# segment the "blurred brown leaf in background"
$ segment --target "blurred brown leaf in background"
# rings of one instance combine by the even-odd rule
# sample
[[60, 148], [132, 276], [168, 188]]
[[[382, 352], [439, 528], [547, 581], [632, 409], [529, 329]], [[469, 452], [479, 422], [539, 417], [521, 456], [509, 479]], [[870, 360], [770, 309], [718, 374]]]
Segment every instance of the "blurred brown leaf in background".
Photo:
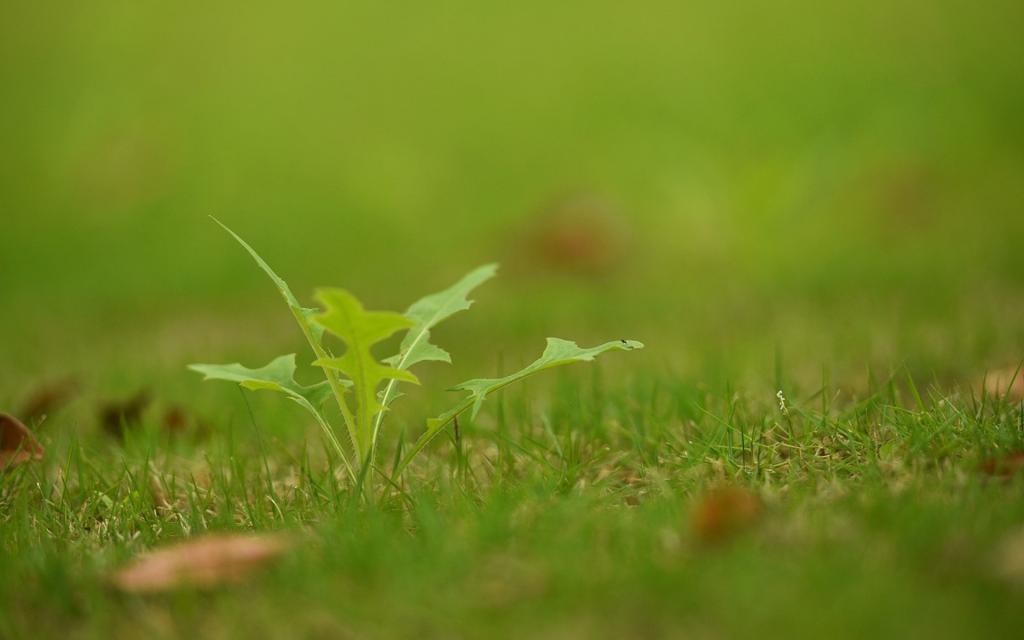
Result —
[[240, 582], [281, 555], [290, 545], [280, 536], [260, 535], [220, 534], [183, 542], [143, 554], [113, 575], [113, 584], [123, 591], [134, 593], [157, 593], [185, 587], [204, 588]]
[[549, 271], [587, 277], [600, 277], [610, 275], [622, 264], [628, 252], [629, 242], [629, 226], [624, 215], [611, 202], [594, 193], [579, 192], [556, 197], [538, 208], [523, 232], [523, 258]]
[[0, 470], [32, 460], [41, 460], [44, 453], [43, 447], [26, 426], [15, 417], [0, 412]]
[[713, 544], [722, 542], [748, 528], [759, 519], [763, 511], [762, 502], [757, 496], [745, 489], [733, 486], [722, 486], [709, 491], [699, 498], [694, 507], [691, 518], [693, 533], [697, 540], [705, 544]]

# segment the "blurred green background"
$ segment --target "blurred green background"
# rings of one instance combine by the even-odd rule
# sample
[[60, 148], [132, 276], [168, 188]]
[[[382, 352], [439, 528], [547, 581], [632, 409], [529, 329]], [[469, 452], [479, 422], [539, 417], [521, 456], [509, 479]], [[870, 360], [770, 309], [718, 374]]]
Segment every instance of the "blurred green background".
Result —
[[400, 308], [482, 262], [501, 260], [504, 276], [478, 295], [481, 305], [438, 336], [465, 365], [440, 374], [456, 381], [495, 366], [496, 355], [528, 361], [551, 334], [588, 341], [630, 336], [650, 344], [642, 365], [700, 379], [770, 384], [780, 359], [796, 378], [814, 382], [824, 370], [856, 387], [868, 367], [900, 368], [942, 383], [968, 379], [993, 366], [1014, 365], [1024, 353], [1024, 3], [898, 0], [894, 2], [619, 2], [415, 3], [5, 2], [0, 9], [0, 301], [0, 399], [12, 403], [37, 381], [74, 373], [105, 393], [125, 393], [144, 385], [166, 385], [183, 395], [209, 392], [182, 369], [187, 361], [241, 358], [253, 365], [301, 343], [272, 288], [247, 257], [207, 216], [215, 215], [248, 239], [303, 297], [321, 284], [350, 287], [371, 308]]

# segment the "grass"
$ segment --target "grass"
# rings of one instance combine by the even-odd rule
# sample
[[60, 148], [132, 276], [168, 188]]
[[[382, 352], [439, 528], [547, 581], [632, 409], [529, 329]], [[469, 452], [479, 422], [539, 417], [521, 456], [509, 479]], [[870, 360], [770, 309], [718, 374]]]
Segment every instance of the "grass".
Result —
[[[15, 412], [41, 384], [75, 375], [82, 394], [35, 428], [48, 454], [43, 461], [0, 474], [0, 637], [640, 637], [1022, 636], [1020, 555], [1024, 475], [1002, 479], [981, 472], [984, 461], [1024, 449], [1020, 400], [980, 395], [981, 376], [1024, 360], [1024, 83], [1021, 2], [898, 2], [654, 3], [519, 3], [485, 9], [468, 1], [420, 8], [311, 2], [301, 10], [256, 2], [243, 13], [231, 2], [166, 8], [110, 2], [54, 12], [39, 3], [6, 3], [0, 10], [0, 410]], [[502, 277], [475, 295], [479, 306], [434, 334], [456, 363], [424, 370], [436, 388], [525, 366], [550, 334], [591, 344], [629, 336], [647, 344], [644, 352], [531, 380], [461, 424], [461, 439], [434, 442], [396, 489], [383, 481], [364, 499], [338, 473], [314, 424], [278, 399], [202, 383], [183, 367], [202, 360], [261, 364], [301, 342], [269, 283], [207, 218], [212, 213], [248, 239], [299, 294], [323, 285], [348, 287], [372, 308], [397, 308], [450, 282], [472, 265], [501, 261]], [[241, 586], [147, 597], [120, 595], [107, 584], [110, 572], [144, 550], [209, 531], [283, 531], [300, 542], [280, 563]], [[610, 211], [622, 253], [595, 277], [545, 259], [536, 246], [565, 195]], [[724, 484], [743, 487], [765, 503], [762, 514], [718, 543], [705, 543], [693, 520], [712, 489]], [[410, 387], [383, 441], [409, 443], [454, 397]], [[145, 388], [155, 402], [123, 440], [106, 435], [97, 409]], [[170, 439], [160, 424], [171, 407], [182, 407], [206, 426]]]
[[[258, 636], [611, 637], [646, 635], [849, 637], [931, 634], [938, 637], [1014, 636], [1024, 625], [1018, 614], [1021, 576], [1003, 565], [1002, 547], [1024, 519], [1024, 481], [993, 478], [980, 471], [982, 460], [1024, 447], [1023, 408], [1000, 400], [934, 390], [921, 397], [903, 381], [882, 382], [859, 402], [829, 407], [832, 388], [789, 398], [785, 415], [771, 399], [719, 393], [666, 377], [610, 386], [604, 378], [563, 375], [551, 391], [549, 408], [530, 407], [536, 394], [507, 394], [494, 412], [464, 426], [460, 443], [445, 443], [398, 488], [386, 489], [368, 504], [355, 496], [342, 473], [329, 467], [321, 450], [267, 426], [294, 422], [294, 417], [257, 405], [255, 424], [241, 418], [206, 442], [170, 441], [155, 424], [130, 433], [122, 450], [106, 442], [50, 433], [57, 446], [44, 466], [24, 466], [6, 476], [0, 499], [3, 516], [0, 541], [7, 557], [0, 587], [4, 608], [0, 629], [4, 637], [127, 637], [142, 631], [150, 635]], [[302, 542], [283, 562], [243, 587], [142, 597], [117, 594], [106, 582], [110, 571], [143, 549], [204, 531], [285, 530]], [[706, 540], [694, 529], [691, 512], [708, 487], [726, 483], [747, 487], [766, 503], [764, 516], [720, 540]]]

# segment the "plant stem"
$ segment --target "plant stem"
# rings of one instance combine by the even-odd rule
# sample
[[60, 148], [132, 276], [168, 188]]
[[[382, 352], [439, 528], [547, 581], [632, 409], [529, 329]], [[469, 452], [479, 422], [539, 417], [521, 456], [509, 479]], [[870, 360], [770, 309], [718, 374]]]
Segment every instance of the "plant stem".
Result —
[[[326, 367], [322, 368], [337, 403], [349, 434], [356, 457], [361, 464], [363, 460], [361, 448], [357, 435], [355, 419], [344, 397], [345, 390], [340, 383], [336, 372]], [[308, 321], [302, 316], [300, 311], [292, 308], [292, 313], [301, 328], [303, 333], [318, 359], [326, 359], [332, 357], [315, 338], [309, 328]], [[340, 452], [340, 444], [331, 432], [330, 437]]]

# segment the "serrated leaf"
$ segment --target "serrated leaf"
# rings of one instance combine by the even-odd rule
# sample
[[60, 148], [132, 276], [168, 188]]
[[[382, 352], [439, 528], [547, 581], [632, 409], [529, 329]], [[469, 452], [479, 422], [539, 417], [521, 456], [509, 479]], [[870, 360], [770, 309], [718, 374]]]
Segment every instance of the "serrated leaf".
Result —
[[[205, 375], [204, 380], [222, 380], [235, 382], [244, 388], [255, 390], [268, 390], [282, 393], [313, 415], [341, 458], [350, 476], [354, 476], [353, 468], [345, 454], [332, 429], [320, 410], [323, 401], [333, 393], [331, 382], [325, 381], [314, 385], [304, 386], [295, 381], [296, 361], [295, 353], [276, 358], [263, 368], [251, 369], [238, 363], [228, 364], [191, 364], [188, 368]], [[351, 386], [349, 381], [337, 380], [339, 388]]]
[[399, 353], [385, 361], [399, 369], [407, 369], [420, 362], [429, 361], [437, 361], [450, 362], [450, 355], [443, 349], [429, 342], [430, 331], [439, 323], [457, 313], [470, 308], [474, 302], [466, 297], [474, 289], [493, 277], [497, 271], [497, 264], [488, 264], [473, 270], [449, 288], [427, 296], [412, 304], [404, 315], [414, 323], [402, 341]]
[[[440, 347], [430, 342], [430, 333], [433, 328], [446, 319], [459, 312], [470, 308], [474, 302], [467, 298], [470, 292], [494, 276], [498, 268], [496, 264], [488, 264], [477, 268], [465, 275], [457, 282], [445, 290], [425, 296], [411, 305], [404, 315], [414, 323], [403, 339], [399, 353], [383, 361], [401, 370], [406, 370], [418, 363], [428, 361], [451, 362], [450, 354]], [[397, 380], [392, 379], [381, 394], [381, 402], [385, 409], [402, 394], [396, 391]], [[381, 411], [376, 418], [371, 441], [376, 442], [379, 429], [385, 412]]]
[[330, 387], [326, 381], [315, 385], [304, 386], [295, 381], [294, 376], [296, 369], [296, 354], [289, 354], [275, 359], [265, 366], [257, 369], [248, 368], [238, 363], [228, 364], [189, 364], [189, 369], [204, 374], [206, 380], [222, 380], [235, 382], [248, 389], [255, 390], [268, 390], [282, 393], [300, 404], [318, 408], [331, 393]]
[[378, 398], [385, 409], [395, 400], [407, 395], [400, 391], [393, 391], [388, 395], [385, 390], [378, 391]]
[[233, 237], [250, 255], [256, 263], [274, 283], [291, 310], [300, 327], [310, 340], [318, 345], [322, 343], [323, 329], [313, 321], [313, 317], [321, 310], [313, 308], [306, 308], [302, 306], [285, 281], [279, 276], [274, 271], [251, 246], [232, 230], [215, 218], [212, 219]]
[[344, 289], [318, 289], [317, 298], [326, 311], [315, 317], [315, 321], [346, 344], [346, 352], [339, 357], [320, 358], [313, 364], [340, 372], [352, 381], [357, 404], [357, 438], [360, 455], [365, 456], [370, 450], [372, 418], [384, 407], [377, 396], [377, 388], [384, 380], [398, 379], [418, 384], [418, 379], [410, 373], [381, 363], [372, 355], [371, 348], [400, 330], [408, 329], [414, 322], [399, 313], [367, 311], [353, 295]]
[[[284, 280], [276, 274], [273, 270], [251, 246], [227, 226], [211, 216], [213, 220], [233, 237], [250, 255], [256, 263], [274, 283], [288, 306], [296, 322], [317, 358], [324, 358], [330, 355], [323, 345], [323, 328], [313, 321], [313, 317], [319, 313], [318, 309], [302, 307]], [[325, 375], [345, 423], [353, 447], [357, 449], [355, 421], [344, 398], [344, 386], [334, 371], [324, 370]], [[344, 453], [332, 429], [323, 417], [317, 414], [323, 429], [340, 456], [344, 459]], [[350, 466], [349, 473], [353, 471]]]
[[634, 350], [643, 348], [643, 344], [635, 341], [622, 340], [609, 342], [590, 348], [581, 348], [574, 342], [557, 338], [548, 338], [546, 349], [538, 360], [518, 372], [502, 378], [487, 378], [470, 380], [459, 384], [452, 388], [453, 391], [467, 391], [471, 394], [464, 403], [436, 419], [428, 421], [428, 429], [431, 424], [447, 423], [453, 416], [472, 406], [472, 418], [476, 416], [489, 394], [528, 376], [546, 369], [582, 361], [592, 361], [597, 355], [612, 350]]
[[609, 342], [590, 348], [581, 348], [574, 342], [557, 338], [548, 338], [546, 348], [540, 358], [520, 371], [501, 378], [487, 378], [470, 380], [453, 387], [452, 391], [467, 391], [470, 395], [452, 409], [438, 417], [427, 421], [427, 428], [408, 454], [395, 475], [400, 474], [414, 457], [447, 425], [463, 412], [472, 408], [474, 418], [488, 396], [504, 387], [544, 370], [583, 361], [591, 361], [600, 354], [616, 350], [627, 351], [643, 349], [644, 345], [640, 342], [629, 340], [621, 340]]

